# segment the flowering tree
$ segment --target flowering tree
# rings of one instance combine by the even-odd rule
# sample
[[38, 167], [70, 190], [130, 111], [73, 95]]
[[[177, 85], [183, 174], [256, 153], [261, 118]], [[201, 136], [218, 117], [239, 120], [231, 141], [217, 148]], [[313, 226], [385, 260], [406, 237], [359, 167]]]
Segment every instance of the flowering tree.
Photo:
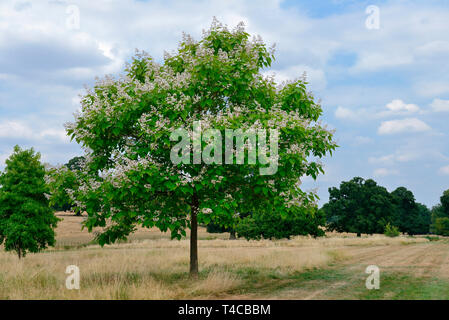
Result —
[[[234, 226], [238, 214], [257, 211], [274, 212], [286, 217], [292, 209], [302, 210], [305, 216], [311, 211], [306, 208], [315, 205], [317, 197], [314, 192], [306, 192], [300, 189], [300, 178], [305, 175], [315, 177], [324, 172], [319, 159], [336, 148], [332, 135], [318, 120], [323, 110], [307, 90], [304, 78], [276, 85], [272, 76], [262, 76], [261, 70], [270, 66], [274, 57], [272, 48], [268, 49], [259, 37], [250, 39], [242, 24], [231, 30], [214, 20], [211, 27], [198, 42], [185, 34], [175, 55], [165, 54], [163, 63], [159, 64], [144, 52], [138, 52], [119, 79], [108, 76], [100, 80], [83, 96], [81, 114], [75, 115], [75, 122], [65, 124], [69, 135], [84, 146], [86, 160], [76, 201], [80, 209], [89, 213], [85, 224], [89, 230], [97, 226], [104, 227], [104, 231], [97, 237], [101, 245], [129, 236], [138, 225], [171, 231], [172, 238], [186, 237], [186, 229], [190, 227], [190, 273], [195, 276], [198, 271], [197, 244], [197, 224], [213, 221], [224, 226]], [[258, 152], [264, 151], [265, 156], [243, 162], [231, 157], [239, 151], [233, 148], [230, 161], [220, 162], [221, 150], [206, 144], [213, 138], [218, 140], [226, 130], [236, 130], [241, 132], [268, 131], [270, 138], [279, 138], [279, 143], [267, 150], [264, 134], [259, 136]], [[182, 149], [183, 161], [174, 161], [175, 140], [181, 136], [174, 134], [179, 127], [189, 131], [189, 138], [194, 139], [196, 132], [193, 128], [196, 122], [202, 130], [214, 128], [214, 137], [204, 135], [197, 144], [184, 144]], [[246, 147], [255, 146], [246, 139]], [[239, 155], [251, 154], [248, 149]], [[192, 156], [189, 151], [197, 151], [201, 151]]]

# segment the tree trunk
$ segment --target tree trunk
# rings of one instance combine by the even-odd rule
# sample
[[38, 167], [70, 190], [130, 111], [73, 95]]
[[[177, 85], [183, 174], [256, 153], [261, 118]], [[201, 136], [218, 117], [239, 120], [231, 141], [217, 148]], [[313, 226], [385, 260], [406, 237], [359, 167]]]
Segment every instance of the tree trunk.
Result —
[[361, 233], [357, 233], [357, 237], [361, 237]]
[[230, 232], [230, 238], [228, 239], [232, 240], [236, 240], [236, 233], [234, 229], [231, 229]]
[[21, 250], [20, 247], [17, 251], [18, 256], [19, 260], [20, 260], [22, 256]]
[[198, 248], [197, 244], [198, 234], [198, 229], [197, 214], [199, 205], [198, 204], [198, 199], [196, 191], [193, 196], [193, 199], [191, 207], [191, 224], [190, 247], [190, 276], [196, 278], [198, 275]]

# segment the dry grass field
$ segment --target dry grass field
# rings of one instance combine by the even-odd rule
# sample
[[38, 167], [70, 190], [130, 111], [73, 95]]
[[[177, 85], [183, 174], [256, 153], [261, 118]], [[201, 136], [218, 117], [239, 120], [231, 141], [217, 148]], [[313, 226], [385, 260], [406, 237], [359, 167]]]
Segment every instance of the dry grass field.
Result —
[[[56, 246], [38, 254], [31, 254], [20, 260], [12, 253], [0, 252], [0, 299], [325, 299], [449, 299], [449, 241], [442, 238], [409, 237], [388, 238], [381, 235], [357, 237], [352, 234], [328, 234], [322, 238], [298, 237], [290, 240], [268, 241], [228, 240], [229, 234], [208, 234], [203, 227], [199, 233], [199, 252], [200, 274], [198, 280], [191, 280], [188, 275], [189, 251], [188, 240], [170, 240], [169, 234], [164, 234], [156, 230], [138, 230], [127, 242], [101, 247], [92, 242], [94, 236], [81, 228], [82, 218], [60, 213], [59, 217], [63, 219], [58, 225]], [[381, 273], [379, 290], [367, 290], [365, 286], [365, 268], [369, 265], [378, 265]], [[81, 280], [81, 290], [68, 290], [65, 286], [67, 265], [76, 265], [80, 268]]]

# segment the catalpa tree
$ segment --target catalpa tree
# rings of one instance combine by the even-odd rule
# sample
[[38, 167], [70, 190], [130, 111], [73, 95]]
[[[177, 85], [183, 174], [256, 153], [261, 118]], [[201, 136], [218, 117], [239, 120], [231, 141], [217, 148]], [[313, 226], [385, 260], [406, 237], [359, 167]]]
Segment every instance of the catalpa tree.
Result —
[[[302, 78], [277, 85], [273, 76], [265, 76], [260, 72], [272, 64], [274, 48], [268, 48], [259, 37], [250, 38], [242, 23], [230, 30], [214, 19], [210, 29], [204, 32], [200, 42], [185, 34], [176, 53], [171, 55], [166, 53], [162, 65], [145, 53], [137, 52], [120, 77], [107, 76], [96, 83], [81, 99], [81, 112], [75, 115], [75, 121], [66, 125], [68, 134], [86, 149], [85, 162], [80, 188], [76, 193], [75, 203], [89, 215], [84, 224], [90, 231], [95, 227], [103, 227], [103, 232], [97, 236], [101, 245], [125, 238], [139, 226], [156, 227], [163, 231], [171, 230], [172, 238], [180, 239], [190, 228], [190, 273], [195, 276], [198, 271], [197, 224], [213, 222], [225, 226], [235, 226], [239, 214], [262, 211], [268, 213], [276, 212], [285, 217], [292, 212], [308, 215], [317, 198], [315, 193], [301, 190], [301, 176], [315, 177], [324, 172], [319, 159], [337, 148], [332, 139], [333, 133], [320, 124], [321, 107], [306, 89], [306, 80]], [[238, 140], [244, 141], [244, 150], [238, 147]], [[256, 157], [252, 156], [254, 148], [258, 152]]]

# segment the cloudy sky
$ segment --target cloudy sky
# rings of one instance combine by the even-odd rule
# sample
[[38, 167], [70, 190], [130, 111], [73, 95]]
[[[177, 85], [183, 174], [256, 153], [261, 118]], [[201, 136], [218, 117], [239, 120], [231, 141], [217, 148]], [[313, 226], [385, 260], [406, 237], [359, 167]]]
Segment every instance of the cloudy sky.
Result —
[[175, 50], [183, 31], [199, 38], [215, 16], [222, 22], [232, 26], [243, 20], [251, 34], [260, 34], [268, 44], [276, 43], [277, 59], [269, 73], [275, 72], [278, 80], [297, 78], [306, 70], [314, 96], [321, 98], [324, 111], [323, 120], [337, 130], [336, 138], [340, 146], [332, 158], [325, 159], [326, 173], [315, 182], [305, 180], [306, 188], [317, 187], [323, 202], [328, 199], [327, 189], [355, 176], [374, 179], [391, 190], [403, 185], [414, 192], [417, 200], [429, 206], [436, 204], [443, 191], [449, 188], [449, 1], [406, 1], [304, 0], [300, 1], [284, 0], [249, 1], [235, 0], [201, 1], [75, 0], [71, 1], [53, 0], [1, 0], [0, 5], [0, 169], [16, 144], [41, 151], [44, 161], [54, 164], [62, 163], [82, 153], [81, 148], [66, 137], [63, 124], [73, 119], [72, 113], [77, 110], [84, 83], [91, 86], [96, 76], [118, 73], [137, 48], [147, 51], [159, 61], [165, 51]]

